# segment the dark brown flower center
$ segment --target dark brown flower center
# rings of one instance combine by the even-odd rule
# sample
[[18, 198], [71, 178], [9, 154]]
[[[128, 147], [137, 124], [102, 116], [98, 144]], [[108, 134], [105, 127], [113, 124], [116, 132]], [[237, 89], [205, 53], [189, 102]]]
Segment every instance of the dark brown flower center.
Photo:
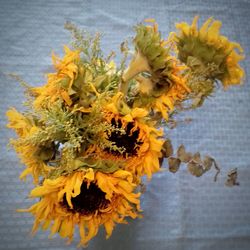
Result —
[[69, 207], [68, 203], [66, 199], [66, 196], [64, 194], [63, 201], [63, 206], [64, 206], [69, 210], [74, 212], [78, 212], [82, 214], [87, 215], [95, 213], [97, 210], [106, 208], [109, 205], [110, 201], [106, 200], [105, 197], [105, 193], [94, 183], [90, 183], [89, 187], [87, 187], [87, 183], [83, 182], [81, 186], [81, 191], [79, 195], [75, 197], [71, 198], [72, 206], [73, 204], [73, 209]]
[[[137, 153], [138, 147], [143, 143], [140, 141], [138, 141], [139, 133], [139, 128], [135, 129], [137, 130], [132, 130], [135, 126], [134, 122], [129, 122], [125, 128], [124, 127], [125, 133], [123, 133], [120, 131], [113, 131], [109, 137], [109, 141], [113, 142], [119, 148], [120, 148], [124, 149], [123, 153], [120, 153], [120, 151], [111, 149], [107, 149], [105, 150], [115, 155], [119, 155], [122, 154], [124, 158], [127, 154], [127, 156], [132, 156], [137, 155]], [[111, 120], [111, 124], [117, 128], [120, 129], [122, 128], [122, 124], [121, 120], [116, 121], [114, 118]]]

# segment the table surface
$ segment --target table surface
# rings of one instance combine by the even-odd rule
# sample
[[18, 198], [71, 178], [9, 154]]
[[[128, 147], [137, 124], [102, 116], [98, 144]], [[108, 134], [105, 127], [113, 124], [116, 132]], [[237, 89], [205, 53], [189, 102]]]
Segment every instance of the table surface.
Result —
[[[51, 240], [47, 239], [49, 233], [40, 231], [32, 238], [29, 234], [33, 221], [31, 214], [18, 214], [15, 209], [28, 207], [32, 202], [27, 197], [32, 185], [30, 180], [23, 184], [18, 178], [23, 168], [13, 150], [7, 148], [8, 139], [14, 136], [13, 132], [5, 128], [6, 122], [5, 112], [9, 106], [16, 106], [20, 111], [24, 96], [21, 87], [5, 74], [16, 72], [26, 81], [35, 86], [45, 83], [45, 73], [51, 69], [51, 50], [62, 56], [64, 44], [69, 44], [70, 34], [62, 28], [66, 21], [72, 21], [80, 27], [94, 32], [99, 31], [103, 34], [102, 47], [107, 54], [112, 50], [116, 51], [118, 60], [120, 42], [133, 36], [133, 25], [147, 18], [156, 18], [163, 36], [174, 30], [175, 22], [186, 21], [190, 23], [195, 15], [200, 15], [200, 22], [211, 16], [223, 21], [222, 32], [231, 39], [242, 44], [247, 57], [250, 51], [250, 27], [249, 23], [250, 9], [250, 1], [245, 0], [229, 1], [217, 0], [205, 1], [197, 0], [119, 1], [78, 0], [70, 1], [62, 0], [42, 1], [22, 0], [1, 0], [0, 17], [0, 49], [0, 110], [1, 114], [0, 125], [1, 164], [0, 173], [0, 249], [45, 249], [50, 250], [75, 249], [80, 236], [76, 236], [71, 246], [66, 246], [65, 241], [56, 236]], [[250, 131], [250, 86], [248, 75], [250, 63], [248, 56], [242, 65], [246, 71], [245, 86], [230, 88], [227, 92], [219, 90], [214, 98], [208, 99], [202, 108], [184, 114], [183, 117], [191, 117], [194, 121], [187, 125], [183, 124], [168, 133], [176, 149], [182, 142], [189, 151], [212, 155], [220, 165], [222, 172], [217, 182], [213, 183], [214, 170], [200, 178], [192, 177], [184, 167], [176, 175], [166, 171], [156, 174], [151, 181], [142, 197], [141, 203], [145, 218], [132, 221], [127, 225], [117, 225], [110, 240], [106, 241], [103, 229], [89, 245], [89, 249], [121, 250], [125, 249], [148, 250], [154, 249], [161, 250], [192, 250], [196, 249], [231, 250], [250, 249]], [[227, 188], [224, 184], [227, 172], [234, 167], [238, 167], [239, 187]]]

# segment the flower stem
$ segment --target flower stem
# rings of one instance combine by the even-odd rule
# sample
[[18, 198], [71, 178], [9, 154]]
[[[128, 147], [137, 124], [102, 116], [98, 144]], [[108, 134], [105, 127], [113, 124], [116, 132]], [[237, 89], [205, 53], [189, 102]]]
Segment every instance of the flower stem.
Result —
[[142, 72], [146, 72], [144, 71], [150, 72], [151, 70], [147, 60], [140, 52], [137, 52], [135, 56], [132, 60], [122, 76], [122, 81], [120, 87], [120, 91], [124, 93], [124, 96], [126, 96], [128, 89], [129, 85], [129, 81], [137, 75]]

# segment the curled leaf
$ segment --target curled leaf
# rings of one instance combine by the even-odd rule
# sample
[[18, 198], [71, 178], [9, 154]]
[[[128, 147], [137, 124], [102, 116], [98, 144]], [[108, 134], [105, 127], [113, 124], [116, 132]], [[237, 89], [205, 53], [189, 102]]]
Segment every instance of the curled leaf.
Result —
[[170, 172], [175, 173], [178, 171], [181, 163], [180, 159], [174, 157], [170, 157], [168, 158], [169, 170]]
[[185, 150], [185, 149], [184, 145], [180, 145], [177, 151], [177, 156], [181, 161], [182, 162], [187, 163], [191, 160], [192, 156], [192, 154], [191, 153], [187, 153]]
[[162, 147], [161, 153], [162, 151], [162, 156], [165, 158], [167, 158], [173, 155], [173, 147], [170, 139], [166, 139]]
[[204, 169], [205, 171], [209, 171], [211, 169], [214, 159], [209, 156], [205, 156], [203, 162]]
[[198, 152], [194, 154], [192, 158], [192, 161], [201, 165], [202, 165], [202, 162], [201, 157], [199, 152]]
[[164, 160], [164, 157], [160, 157], [162, 158], [159, 158], [159, 164], [161, 168]]
[[238, 185], [239, 185], [239, 182], [237, 182], [237, 178], [238, 174], [237, 172], [237, 168], [233, 169], [228, 173], [228, 178], [225, 183], [226, 186], [231, 187]]
[[188, 171], [193, 175], [197, 177], [198, 177], [202, 176], [205, 171], [204, 170], [202, 166], [202, 165], [199, 164], [193, 161], [192, 161], [188, 163], [187, 168], [188, 166]]

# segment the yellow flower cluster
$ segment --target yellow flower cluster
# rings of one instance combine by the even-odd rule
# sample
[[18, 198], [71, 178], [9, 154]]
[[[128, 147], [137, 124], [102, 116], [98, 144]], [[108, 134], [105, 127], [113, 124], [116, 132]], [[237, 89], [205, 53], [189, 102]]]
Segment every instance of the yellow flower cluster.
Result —
[[[22, 209], [18, 211], [32, 213], [35, 218], [33, 233], [40, 227], [45, 230], [50, 229], [51, 235], [58, 233], [70, 242], [73, 238], [75, 226], [79, 226], [80, 238], [79, 246], [86, 246], [91, 239], [97, 235], [100, 225], [105, 227], [107, 238], [111, 236], [115, 223], [126, 223], [126, 217], [136, 218], [140, 216], [140, 186], [145, 175], [150, 179], [154, 173], [160, 171], [162, 161], [171, 147], [164, 138], [162, 122], [169, 123], [169, 116], [173, 116], [178, 106], [178, 112], [187, 99], [205, 96], [206, 85], [220, 79], [224, 86], [239, 83], [244, 74], [238, 63], [243, 57], [235, 52], [235, 47], [241, 49], [238, 44], [230, 42], [219, 34], [220, 23], [216, 20], [209, 28], [210, 18], [199, 31], [196, 25], [197, 17], [191, 26], [184, 23], [176, 25], [181, 33], [167, 40], [162, 39], [155, 20], [148, 20], [152, 25], [138, 24], [134, 40], [135, 54], [127, 68], [123, 62], [118, 68], [110, 58], [104, 58], [99, 47], [99, 37], [85, 39], [74, 26], [68, 25], [75, 36], [76, 41], [73, 48], [64, 47], [65, 54], [62, 59], [52, 56], [55, 72], [47, 75], [47, 83], [39, 87], [29, 87], [30, 98], [33, 98], [27, 111], [21, 113], [13, 108], [6, 112], [9, 120], [8, 127], [15, 130], [18, 138], [10, 141], [26, 168], [19, 177], [22, 179], [31, 174], [35, 186], [30, 194], [30, 198], [40, 198], [40, 200], [28, 209]], [[202, 69], [206, 74], [202, 83], [196, 80]], [[178, 52], [178, 59], [173, 55]], [[124, 47], [125, 59], [127, 52]]]

